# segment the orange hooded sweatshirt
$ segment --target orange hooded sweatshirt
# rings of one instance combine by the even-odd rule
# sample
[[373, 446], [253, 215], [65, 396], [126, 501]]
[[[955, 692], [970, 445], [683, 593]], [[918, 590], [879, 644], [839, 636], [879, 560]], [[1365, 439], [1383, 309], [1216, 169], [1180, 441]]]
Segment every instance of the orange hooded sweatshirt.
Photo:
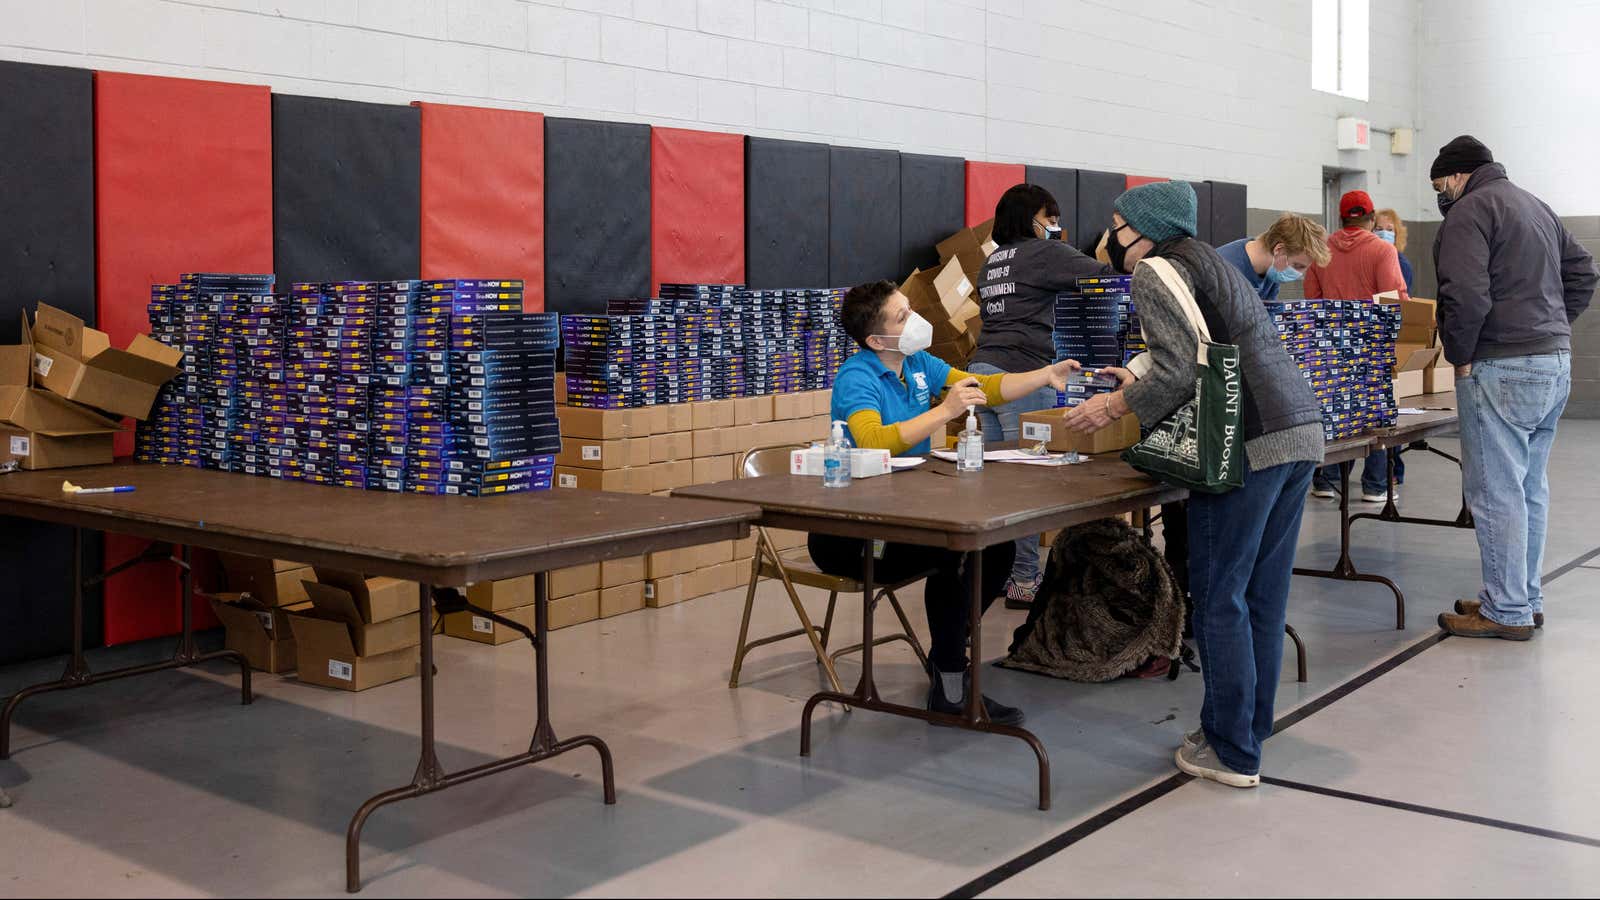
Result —
[[1347, 227], [1331, 235], [1327, 240], [1333, 257], [1327, 266], [1311, 266], [1304, 280], [1304, 296], [1309, 299], [1352, 300], [1370, 300], [1376, 294], [1393, 290], [1404, 300], [1408, 296], [1395, 247], [1368, 231], [1358, 227]]

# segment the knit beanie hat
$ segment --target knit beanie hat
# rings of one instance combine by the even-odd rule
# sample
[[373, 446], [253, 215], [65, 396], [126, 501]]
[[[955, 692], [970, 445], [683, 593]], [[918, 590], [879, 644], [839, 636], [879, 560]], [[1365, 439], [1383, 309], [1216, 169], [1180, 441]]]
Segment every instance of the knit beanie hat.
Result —
[[1430, 179], [1436, 179], [1459, 173], [1470, 173], [1482, 166], [1494, 162], [1492, 154], [1488, 147], [1470, 135], [1462, 135], [1454, 139], [1442, 147], [1430, 170]]
[[1114, 209], [1140, 234], [1157, 244], [1182, 235], [1194, 236], [1197, 231], [1197, 198], [1193, 187], [1185, 181], [1152, 182], [1133, 188], [1123, 193], [1114, 203]]

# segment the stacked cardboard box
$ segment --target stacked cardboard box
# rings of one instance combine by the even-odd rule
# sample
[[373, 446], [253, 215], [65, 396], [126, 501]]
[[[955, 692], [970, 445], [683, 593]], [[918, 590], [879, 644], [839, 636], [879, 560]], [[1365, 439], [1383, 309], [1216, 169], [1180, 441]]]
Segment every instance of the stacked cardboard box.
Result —
[[420, 585], [391, 578], [367, 578], [355, 573], [318, 568], [315, 580], [304, 583], [312, 606], [288, 616], [296, 644], [297, 676], [303, 682], [345, 690], [359, 691], [413, 676], [417, 673], [420, 639]]
[[305, 582], [315, 579], [314, 569], [299, 562], [218, 553], [224, 571], [226, 591], [210, 597], [214, 611], [224, 625], [226, 646], [243, 654], [253, 668], [270, 673], [282, 673], [296, 668], [297, 650], [288, 616], [311, 608]]
[[1379, 302], [1399, 308], [1400, 326], [1396, 350], [1395, 395], [1400, 399], [1426, 394], [1454, 392], [1454, 364], [1445, 359], [1438, 335], [1437, 318], [1437, 301], [1430, 299], [1411, 297], [1402, 301], [1392, 292], [1376, 296]]
[[1362, 301], [1308, 300], [1267, 304], [1267, 308], [1287, 349], [1322, 403], [1325, 438], [1329, 441], [1396, 424], [1398, 412], [1391, 377], [1395, 367], [1396, 340], [1400, 330], [1400, 312], [1395, 306]]

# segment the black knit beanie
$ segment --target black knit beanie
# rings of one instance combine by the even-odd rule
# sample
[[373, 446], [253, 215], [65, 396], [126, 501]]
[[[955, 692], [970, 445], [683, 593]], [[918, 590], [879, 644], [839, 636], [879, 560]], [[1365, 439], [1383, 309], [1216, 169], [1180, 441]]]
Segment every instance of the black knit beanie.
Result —
[[1470, 135], [1462, 135], [1454, 139], [1442, 147], [1430, 170], [1430, 179], [1436, 179], [1459, 173], [1470, 173], [1482, 166], [1493, 162], [1493, 156], [1488, 147]]

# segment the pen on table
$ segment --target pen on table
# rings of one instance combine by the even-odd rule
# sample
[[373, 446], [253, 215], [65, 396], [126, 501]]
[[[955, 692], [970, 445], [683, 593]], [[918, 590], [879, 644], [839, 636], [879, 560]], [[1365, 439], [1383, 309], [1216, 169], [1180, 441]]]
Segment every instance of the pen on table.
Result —
[[126, 493], [135, 491], [135, 486], [130, 485], [88, 488], [75, 485], [68, 481], [63, 481], [63, 492], [77, 495], [88, 494]]

